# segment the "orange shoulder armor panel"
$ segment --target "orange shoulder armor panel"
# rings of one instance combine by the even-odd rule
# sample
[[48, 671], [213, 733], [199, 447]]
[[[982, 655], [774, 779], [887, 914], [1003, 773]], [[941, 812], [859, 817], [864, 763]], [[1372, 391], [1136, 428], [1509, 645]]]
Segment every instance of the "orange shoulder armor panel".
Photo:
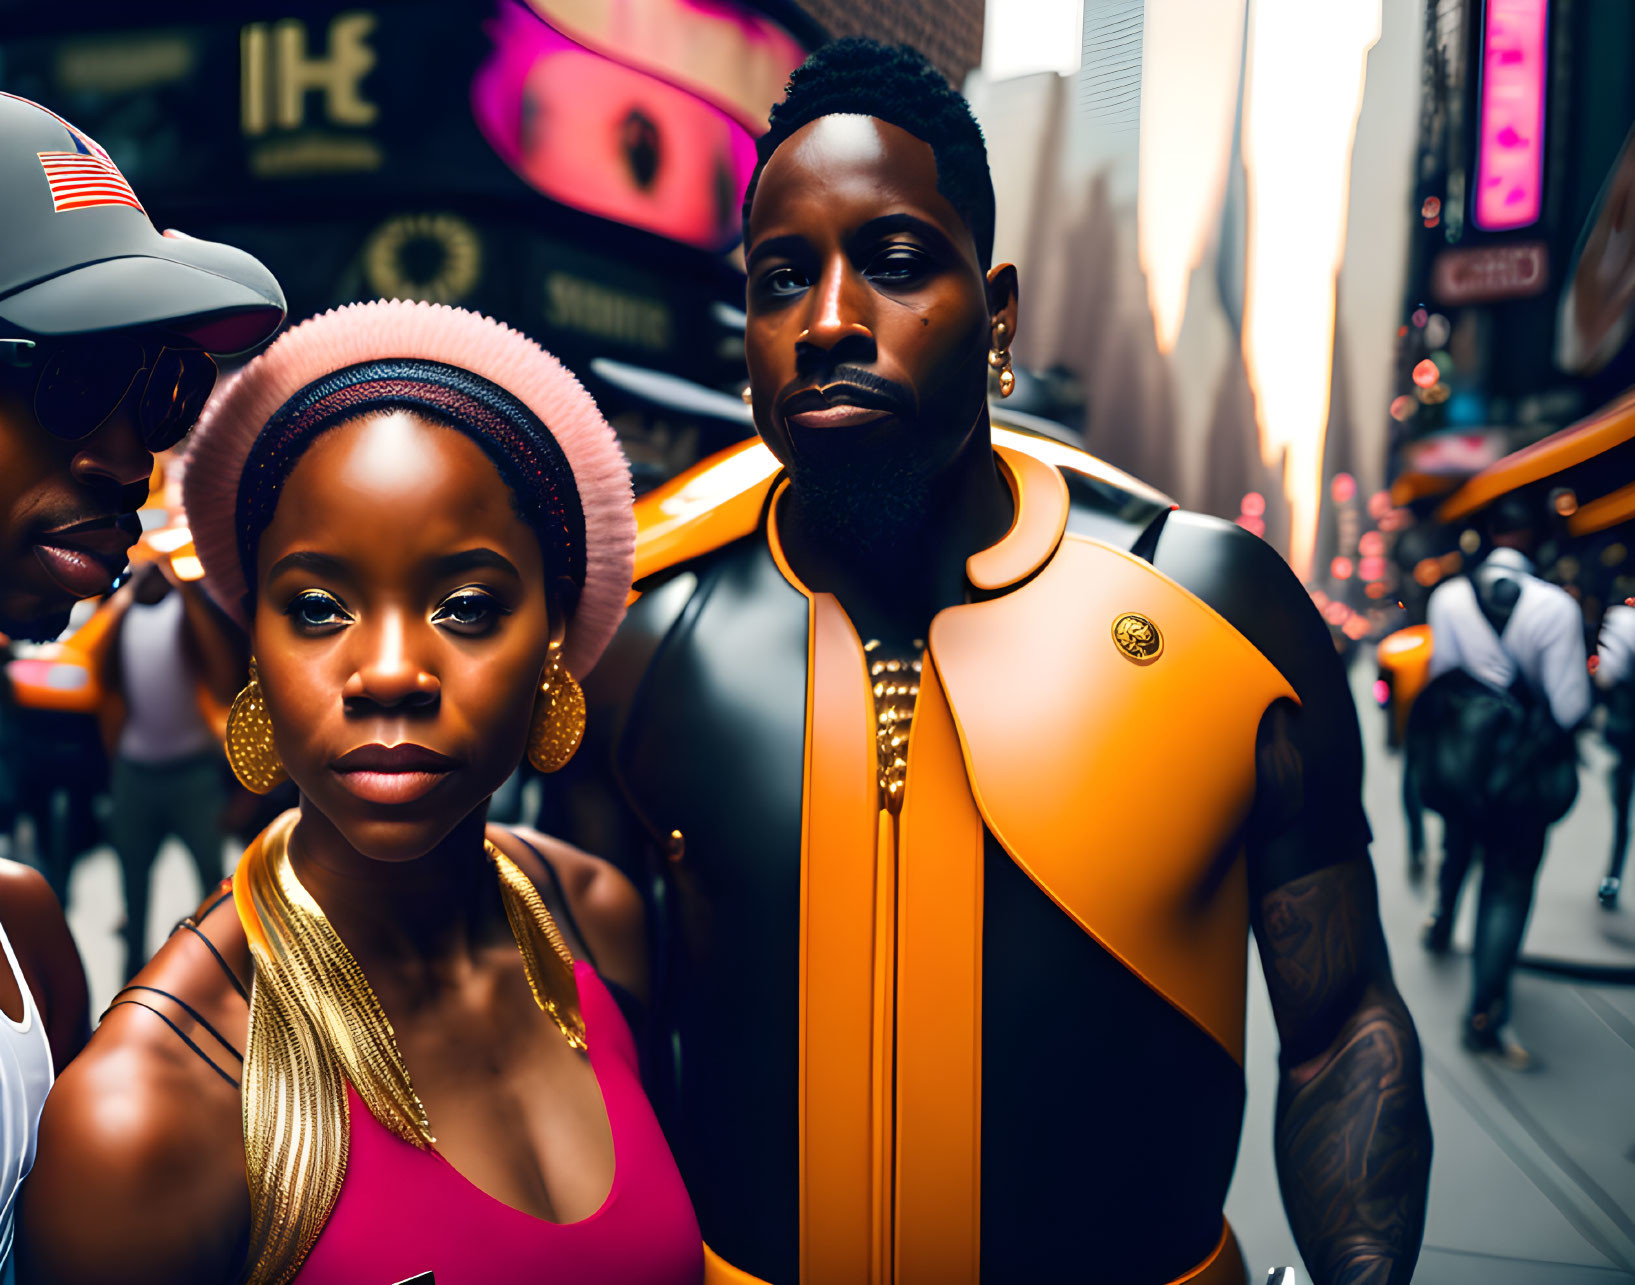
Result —
[[1075, 472], [1144, 500], [1170, 508], [1177, 507], [1172, 498], [1135, 477], [1080, 449], [1038, 434], [1006, 428], [996, 419], [991, 433], [994, 446], [1021, 452], [1058, 469]]
[[[1049, 563], [1030, 582], [1002, 597], [946, 610], [931, 626], [930, 652], [949, 697], [978, 807], [993, 834], [1021, 868], [1086, 931], [1242, 1062], [1248, 899], [1240, 831], [1255, 792], [1255, 742], [1261, 716], [1273, 702], [1296, 695], [1272, 664], [1208, 605], [1137, 557], [1084, 537], [1067, 535]], [[1119, 633], [1132, 620], [1141, 636]]]
[[756, 530], [770, 487], [782, 466], [759, 439], [750, 439], [704, 460], [640, 498], [636, 501], [637, 537], [634, 578], [636, 585], [667, 568], [713, 551]]

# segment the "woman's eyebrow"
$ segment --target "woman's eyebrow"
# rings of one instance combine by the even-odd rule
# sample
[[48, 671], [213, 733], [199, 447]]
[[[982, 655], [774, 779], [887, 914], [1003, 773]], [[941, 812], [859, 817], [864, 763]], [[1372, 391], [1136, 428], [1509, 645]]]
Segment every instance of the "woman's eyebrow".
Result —
[[334, 555], [311, 551], [295, 551], [279, 559], [269, 568], [268, 578], [272, 579], [286, 570], [299, 569], [330, 576], [344, 576], [351, 566], [345, 559]]
[[480, 547], [436, 558], [434, 565], [440, 575], [448, 576], [478, 569], [489, 569], [502, 571], [520, 579], [522, 574], [513, 563], [498, 551], [485, 547]]

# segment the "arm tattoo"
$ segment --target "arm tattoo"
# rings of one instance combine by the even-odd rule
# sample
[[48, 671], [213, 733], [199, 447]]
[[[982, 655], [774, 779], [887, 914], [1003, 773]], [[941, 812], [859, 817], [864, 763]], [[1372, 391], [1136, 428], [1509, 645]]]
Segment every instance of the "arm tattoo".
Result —
[[1371, 866], [1365, 860], [1345, 862], [1288, 883], [1261, 899], [1257, 927], [1267, 980], [1284, 1048], [1275, 1140], [1280, 1186], [1295, 1239], [1318, 1285], [1393, 1285], [1410, 1280], [1423, 1233], [1431, 1144], [1416, 1032], [1391, 979], [1380, 927]]
[[[1363, 966], [1370, 943], [1365, 937], [1364, 915], [1350, 912], [1354, 907], [1335, 905], [1337, 898], [1367, 897], [1367, 914], [1376, 914], [1373, 890], [1352, 887], [1356, 878], [1344, 879], [1346, 887], [1335, 888], [1336, 877], [1349, 873], [1349, 867], [1335, 867], [1284, 885], [1266, 896], [1261, 903], [1259, 933], [1268, 985], [1284, 1045], [1284, 1059], [1300, 1061], [1326, 1044], [1336, 1024], [1331, 1015], [1351, 1010], [1366, 979]], [[1314, 1032], [1323, 1035], [1317, 1048], [1301, 1049]], [[1325, 1032], [1324, 1016], [1332, 1017]]]

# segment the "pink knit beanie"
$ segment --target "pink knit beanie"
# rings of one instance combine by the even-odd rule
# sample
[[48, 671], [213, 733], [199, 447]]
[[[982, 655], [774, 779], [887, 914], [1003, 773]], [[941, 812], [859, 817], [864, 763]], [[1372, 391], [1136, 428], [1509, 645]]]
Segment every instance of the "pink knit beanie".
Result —
[[633, 569], [635, 530], [629, 467], [612, 430], [576, 378], [533, 341], [495, 320], [464, 310], [406, 300], [349, 305], [312, 318], [283, 335], [215, 394], [193, 433], [182, 484], [183, 500], [209, 592], [221, 607], [247, 628], [255, 547], [300, 453], [325, 429], [377, 409], [421, 409], [466, 431], [496, 462], [546, 546], [547, 564], [567, 572], [580, 590], [567, 625], [561, 660], [570, 673], [581, 678], [593, 667], [624, 615]]

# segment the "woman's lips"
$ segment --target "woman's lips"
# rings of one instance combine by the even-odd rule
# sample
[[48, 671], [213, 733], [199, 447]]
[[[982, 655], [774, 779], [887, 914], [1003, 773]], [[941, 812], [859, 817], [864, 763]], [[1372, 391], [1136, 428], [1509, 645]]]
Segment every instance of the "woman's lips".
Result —
[[98, 596], [107, 592], [118, 573], [117, 569], [110, 569], [105, 562], [87, 551], [69, 546], [40, 543], [33, 546], [33, 552], [48, 576], [65, 591], [76, 599]]
[[447, 771], [424, 771], [337, 770], [336, 774], [343, 787], [355, 796], [367, 802], [383, 804], [405, 804], [419, 800], [429, 793], [448, 776]]
[[861, 427], [889, 417], [892, 413], [885, 410], [843, 403], [818, 409], [814, 409], [786, 415], [785, 422], [798, 428], [824, 429]]
[[407, 804], [421, 799], [435, 788], [458, 764], [455, 760], [422, 746], [406, 743], [393, 746], [372, 744], [359, 747], [340, 756], [330, 765], [344, 788], [363, 801], [381, 804]]

